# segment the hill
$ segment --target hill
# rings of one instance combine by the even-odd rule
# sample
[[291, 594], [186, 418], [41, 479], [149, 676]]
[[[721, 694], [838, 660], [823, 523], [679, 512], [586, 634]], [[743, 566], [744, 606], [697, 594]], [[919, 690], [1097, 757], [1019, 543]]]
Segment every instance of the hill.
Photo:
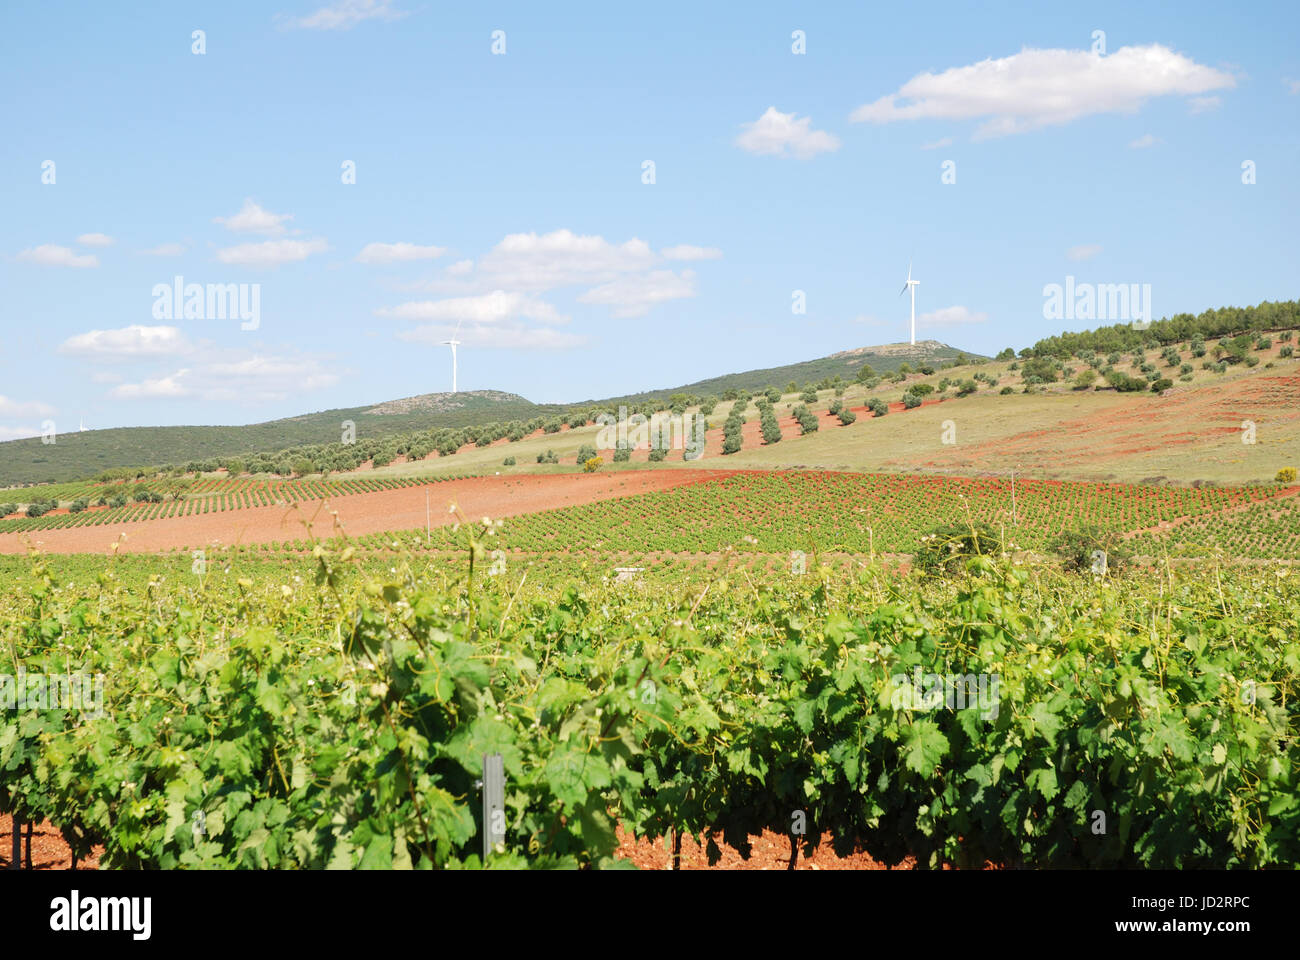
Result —
[[58, 435], [54, 444], [44, 444], [39, 437], [0, 443], [0, 487], [86, 478], [106, 469], [185, 462], [217, 456], [232, 456], [307, 444], [339, 441], [345, 420], [354, 422], [358, 437], [375, 436], [425, 429], [432, 423], [448, 427], [462, 427], [482, 422], [532, 417], [563, 408], [536, 405], [518, 395], [496, 391], [470, 391], [424, 395], [367, 406], [333, 409], [267, 422], [234, 426], [180, 426], [115, 428]]
[[904, 362], [912, 364], [929, 361], [937, 363], [964, 357], [975, 360], [986, 359], [977, 354], [966, 352], [934, 340], [924, 340], [914, 344], [899, 343], [864, 347], [838, 352], [826, 357], [774, 367], [718, 376], [675, 387], [580, 403], [575, 406], [624, 404], [633, 405], [650, 399], [667, 397], [674, 393], [713, 394], [720, 395], [731, 389], [757, 391], [769, 386], [784, 387], [790, 380], [802, 384], [837, 376], [852, 381], [865, 362], [878, 373], [896, 371]]
[[903, 362], [943, 361], [960, 357], [961, 350], [929, 339], [915, 344], [894, 344], [859, 348], [808, 361], [726, 375], [679, 386], [622, 396], [563, 404], [535, 404], [516, 394], [490, 390], [427, 394], [360, 407], [340, 408], [272, 421], [245, 425], [112, 428], [60, 435], [53, 445], [31, 438], [0, 443], [0, 487], [58, 482], [89, 477], [107, 469], [186, 463], [213, 457], [241, 455], [339, 441], [344, 420], [355, 422], [357, 437], [374, 438], [436, 428], [455, 428], [559, 414], [594, 406], [611, 407], [684, 393], [720, 395], [730, 389], [757, 390], [795, 380], [801, 384], [838, 376], [852, 380], [865, 362], [878, 372], [896, 371]]

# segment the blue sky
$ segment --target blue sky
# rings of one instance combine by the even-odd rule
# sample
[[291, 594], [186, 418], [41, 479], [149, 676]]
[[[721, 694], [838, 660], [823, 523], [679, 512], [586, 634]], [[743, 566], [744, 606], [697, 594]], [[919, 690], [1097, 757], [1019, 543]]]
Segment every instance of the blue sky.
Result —
[[[1068, 325], [1044, 319], [1044, 285], [1065, 281], [1150, 284], [1155, 316], [1296, 297], [1300, 156], [1300, 16], [1294, 3], [1254, 4], [1248, 14], [1216, 4], [749, 5], [449, 4], [404, 0], [96, 4], [9, 1], [0, 14], [5, 143], [0, 151], [1, 439], [34, 434], [48, 418], [61, 430], [144, 424], [243, 423], [451, 388], [447, 337], [460, 337], [460, 389], [506, 389], [543, 403], [603, 397], [908, 338], [908, 301], [898, 296], [911, 258], [917, 279], [918, 334], [982, 352], [1027, 345]], [[184, 283], [258, 286], [257, 328], [236, 319], [162, 313], [156, 286]], [[1255, 184], [1243, 184], [1243, 162], [1254, 163]]]

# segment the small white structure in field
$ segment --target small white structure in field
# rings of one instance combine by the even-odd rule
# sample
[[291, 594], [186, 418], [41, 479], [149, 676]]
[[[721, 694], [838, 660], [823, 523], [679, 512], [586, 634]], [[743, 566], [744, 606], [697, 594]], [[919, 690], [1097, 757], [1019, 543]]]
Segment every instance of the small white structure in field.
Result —
[[641, 567], [617, 567], [613, 569], [616, 574], [615, 583], [632, 582], [638, 579], [638, 575], [645, 569]]

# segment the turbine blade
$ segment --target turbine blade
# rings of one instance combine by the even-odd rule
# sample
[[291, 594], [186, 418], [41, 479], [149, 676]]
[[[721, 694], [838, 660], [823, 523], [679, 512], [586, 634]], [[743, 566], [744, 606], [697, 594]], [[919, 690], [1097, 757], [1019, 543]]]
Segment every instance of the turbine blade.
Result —
[[907, 291], [910, 285], [910, 281], [904, 284], [904, 286], [900, 292], [900, 298]]

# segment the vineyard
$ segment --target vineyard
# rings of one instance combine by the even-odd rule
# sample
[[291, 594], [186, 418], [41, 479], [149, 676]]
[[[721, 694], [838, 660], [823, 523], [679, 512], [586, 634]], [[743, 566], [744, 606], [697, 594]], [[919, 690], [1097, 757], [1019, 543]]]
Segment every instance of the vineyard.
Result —
[[[728, 549], [757, 553], [782, 553], [793, 550], [851, 553], [911, 553], [920, 535], [936, 525], [982, 522], [1001, 527], [1017, 549], [1042, 550], [1053, 537], [1085, 523], [1123, 533], [1135, 533], [1177, 522], [1170, 531], [1138, 535], [1134, 542], [1151, 555], [1162, 555], [1166, 544], [1221, 544], [1231, 557], [1234, 543], [1242, 543], [1250, 557], [1300, 559], [1294, 487], [1179, 487], [1017, 480], [1013, 498], [1010, 480], [823, 473], [745, 473], [670, 490], [525, 515], [505, 520], [502, 547], [526, 553], [636, 550], [673, 553], [714, 553]], [[459, 533], [446, 526], [435, 530], [428, 546], [444, 550], [457, 547]], [[392, 536], [375, 533], [359, 542], [381, 549]], [[1178, 555], [1197, 555], [1179, 546]]]
[[[405, 488], [465, 478], [464, 474], [444, 474], [431, 477], [355, 477], [322, 479], [274, 480], [258, 477], [178, 479], [172, 478], [116, 488], [89, 484], [68, 486], [61, 494], [84, 502], [111, 501], [100, 506], [88, 505], [76, 511], [49, 511], [36, 516], [23, 516], [0, 520], [0, 533], [61, 529], [217, 513], [261, 506], [287, 505], [298, 502], [318, 501], [333, 497]], [[130, 501], [114, 507], [111, 500], [115, 497]]]
[[[6, 710], [0, 717], [0, 810], [57, 825], [78, 857], [103, 843], [103, 867], [451, 867], [480, 865], [482, 819], [475, 786], [485, 753], [501, 753], [507, 777], [505, 838], [491, 858], [494, 866], [615, 866], [615, 823], [642, 837], [679, 831], [746, 852], [750, 836], [769, 828], [807, 848], [828, 832], [838, 852], [861, 848], [886, 864], [914, 856], [920, 866], [1266, 867], [1300, 863], [1296, 733], [1300, 584], [1279, 568], [1175, 572], [1121, 585], [975, 556], [954, 579], [888, 576], [871, 567], [848, 576], [822, 569], [757, 583], [737, 569], [651, 587], [489, 568], [494, 529], [465, 523], [455, 563], [433, 563], [405, 552], [383, 564], [362, 561], [353, 549], [314, 548], [314, 558], [161, 574], [155, 562], [8, 560], [14, 586], [0, 601], [6, 660], [31, 677], [104, 676], [101, 709]], [[993, 701], [926, 699], [911, 676], [995, 677]]]

